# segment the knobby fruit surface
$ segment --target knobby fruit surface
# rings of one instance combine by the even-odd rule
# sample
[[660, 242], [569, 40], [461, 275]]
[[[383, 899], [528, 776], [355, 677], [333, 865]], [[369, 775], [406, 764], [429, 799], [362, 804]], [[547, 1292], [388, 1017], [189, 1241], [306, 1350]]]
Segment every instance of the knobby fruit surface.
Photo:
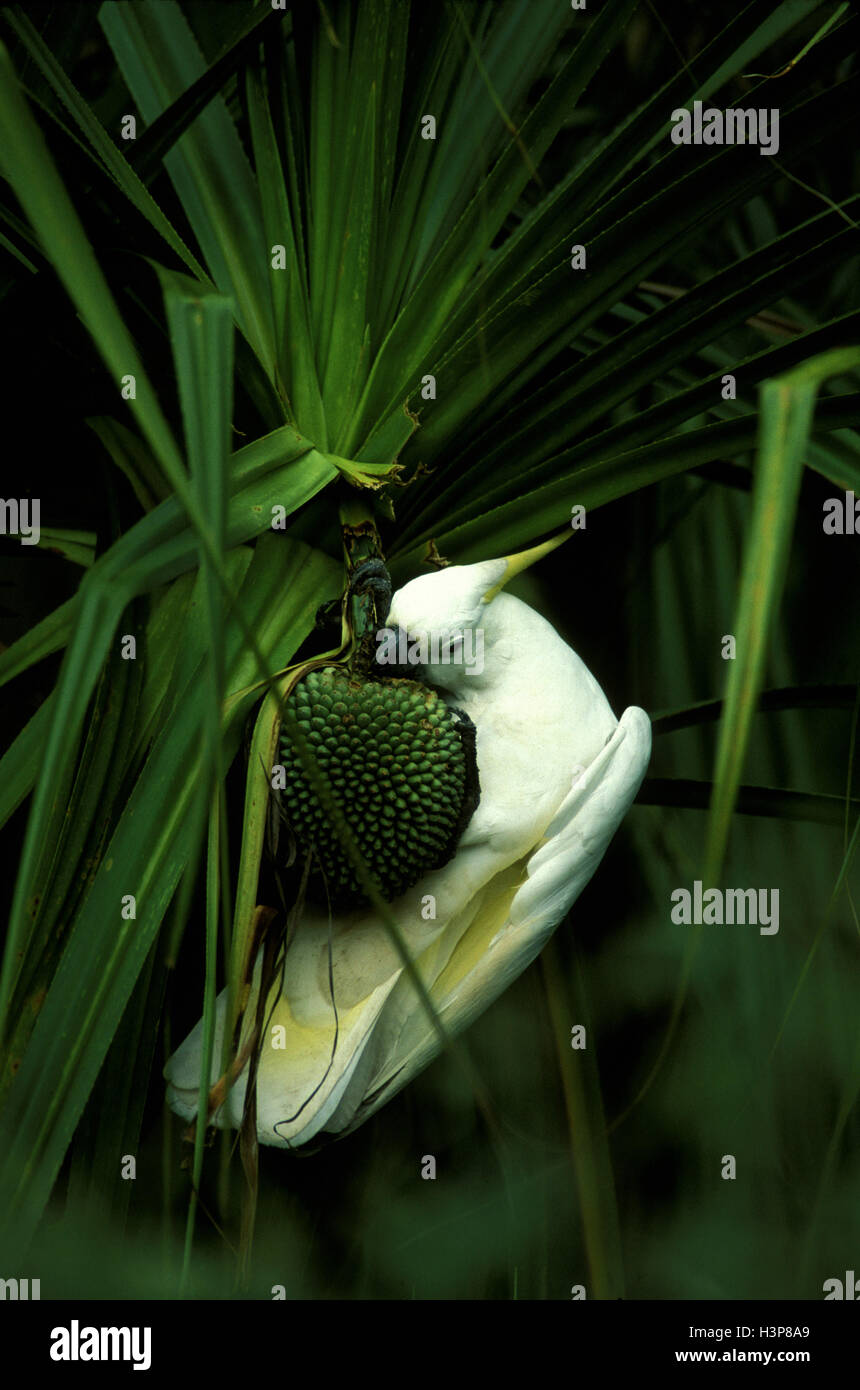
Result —
[[[330, 792], [345, 816], [363, 858], [386, 900], [393, 900], [431, 870], [447, 862], [455, 850], [467, 794], [467, 757], [457, 716], [437, 693], [411, 679], [365, 679], [333, 666], [308, 672], [289, 695], [288, 707], [328, 783]], [[349, 855], [285, 727], [281, 740], [281, 760], [286, 775], [280, 803], [301, 854], [310, 850], [332, 905], [340, 908], [368, 902]]]

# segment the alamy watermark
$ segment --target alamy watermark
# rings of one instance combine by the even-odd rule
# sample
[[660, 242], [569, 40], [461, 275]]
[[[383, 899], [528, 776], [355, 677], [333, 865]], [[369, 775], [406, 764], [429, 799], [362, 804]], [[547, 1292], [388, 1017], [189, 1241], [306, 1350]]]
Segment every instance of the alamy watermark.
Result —
[[824, 517], [822, 524], [824, 533], [830, 535], [860, 535], [860, 496], [855, 496], [854, 490], [847, 490], [842, 498], [828, 498], [823, 504]]
[[26, 1301], [33, 1300], [40, 1300], [40, 1279], [0, 1278], [0, 1300]]
[[403, 666], [414, 665], [427, 666], [452, 665], [463, 666], [466, 675], [480, 675], [484, 668], [484, 629], [467, 628], [459, 632], [441, 634], [437, 632], [411, 638], [404, 629], [382, 628], [376, 632], [377, 649], [376, 664]]
[[772, 935], [779, 931], [779, 889], [710, 889], [703, 891], [702, 880], [693, 883], [693, 890], [679, 888], [672, 891], [670, 899], [674, 905], [670, 915], [673, 923], [686, 925], [717, 924], [743, 924], [759, 925], [759, 934]]
[[40, 499], [0, 499], [0, 535], [17, 536], [23, 545], [38, 545], [40, 538]]
[[132, 1361], [134, 1371], [147, 1370], [151, 1367], [151, 1328], [80, 1326], [79, 1320], [73, 1318], [69, 1327], [57, 1326], [51, 1332], [50, 1358], [55, 1361]]
[[670, 114], [673, 125], [671, 140], [675, 145], [732, 145], [741, 144], [758, 145], [760, 155], [775, 155], [779, 149], [779, 110], [775, 108], [731, 108], [724, 110], [717, 108], [705, 108], [703, 101], [695, 100], [692, 111], [679, 107]]
[[856, 1277], [854, 1269], [847, 1269], [845, 1273], [844, 1280], [840, 1277], [831, 1277], [825, 1280], [822, 1287], [824, 1295], [824, 1301], [835, 1300], [841, 1300], [856, 1301], [860, 1300], [860, 1278]]

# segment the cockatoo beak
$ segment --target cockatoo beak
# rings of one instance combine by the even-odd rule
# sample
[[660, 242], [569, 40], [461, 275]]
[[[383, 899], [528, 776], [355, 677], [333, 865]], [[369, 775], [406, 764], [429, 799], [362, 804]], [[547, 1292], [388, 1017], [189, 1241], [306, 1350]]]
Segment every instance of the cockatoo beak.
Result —
[[502, 578], [491, 587], [483, 596], [484, 603], [490, 603], [497, 595], [514, 577], [523, 572], [569, 539], [573, 532], [568, 530], [539, 545], [511, 555], [503, 557], [506, 568]]
[[[449, 1034], [459, 1034], [533, 961], [592, 875], [640, 786], [650, 755], [650, 722], [642, 709], [628, 708], [618, 722], [594, 676], [545, 619], [501, 588], [566, 536], [504, 559], [442, 570], [407, 584], [393, 597], [390, 620], [414, 630], [436, 627], [454, 610], [479, 615], [485, 629], [485, 668], [480, 680], [463, 679], [447, 701], [468, 713], [476, 728], [481, 798], [450, 862], [425, 876], [390, 904], [390, 914]], [[437, 1055], [440, 1041], [383, 923], [371, 907], [329, 915], [307, 907], [288, 949], [282, 992], [269, 1000], [257, 1075], [257, 1122], [259, 1142], [284, 1147], [302, 1145], [321, 1133], [344, 1134], [362, 1123]], [[167, 1064], [168, 1103], [188, 1121], [196, 1112], [200, 1074], [202, 1027], [199, 1023]], [[244, 1072], [214, 1119], [222, 1128], [240, 1125], [247, 1086]], [[218, 999], [214, 1058], [220, 1058], [226, 1007], [225, 995]], [[258, 961], [246, 1015], [245, 1039], [255, 1013], [260, 974]]]

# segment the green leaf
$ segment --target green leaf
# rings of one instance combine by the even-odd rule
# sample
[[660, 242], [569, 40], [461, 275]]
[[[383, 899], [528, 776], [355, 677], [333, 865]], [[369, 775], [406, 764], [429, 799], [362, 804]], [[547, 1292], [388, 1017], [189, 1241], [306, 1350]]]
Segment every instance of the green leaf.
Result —
[[[73, 760], [86, 708], [121, 615], [129, 599], [172, 578], [195, 563], [199, 544], [204, 545], [223, 589], [230, 594], [230, 578], [206, 530], [196, 534], [183, 524], [183, 509], [173, 497], [132, 527], [87, 573], [75, 602], [75, 624], [55, 692], [55, 718], [45, 751], [45, 769], [36, 787], [14, 896], [0, 982], [0, 1016], [4, 1010], [17, 970], [26, 928], [26, 904], [55, 780]], [[234, 487], [244, 479], [264, 475], [236, 491], [227, 508], [226, 544], [229, 548], [270, 527], [275, 505], [283, 506], [288, 513], [336, 476], [333, 466], [316, 454], [290, 429], [285, 439], [281, 431], [244, 449], [242, 470], [236, 469], [231, 481]], [[257, 648], [254, 632], [236, 596], [231, 596], [231, 613], [246, 635], [251, 652]], [[313, 457], [302, 462], [297, 475], [288, 466], [272, 471], [272, 458], [289, 457], [290, 449], [297, 460], [309, 452]], [[5, 656], [20, 670], [20, 653], [14, 647]], [[152, 547], [153, 536], [160, 536], [160, 543]]]
[[71, 83], [57, 60], [25, 13], [17, 6], [6, 11], [4, 17], [24, 45], [54, 91], [74, 118], [99, 160], [118, 188], [150, 223], [191, 272], [201, 279], [205, 279], [205, 273], [161, 209], [149, 193], [133, 165], [116, 147], [89, 106]]
[[67, 601], [34, 625], [8, 649], [0, 654], [0, 685], [4, 684], [67, 644], [78, 602], [77, 597]]
[[[188, 456], [201, 507], [210, 523], [213, 548], [223, 561], [226, 529], [226, 484], [232, 404], [233, 360], [233, 327], [230, 301], [189, 284], [185, 278], [161, 273], [183, 416]], [[223, 778], [227, 771], [222, 746], [222, 710], [225, 682], [224, 601], [217, 574], [204, 550], [200, 556], [206, 612], [207, 656], [201, 729], [203, 758], [199, 790], [201, 824], [208, 804], [209, 822], [206, 885], [206, 938], [200, 1109], [195, 1137], [192, 1176], [192, 1200], [188, 1212], [186, 1263], [189, 1256], [208, 1114], [205, 1103], [214, 1039], [218, 927], [220, 911], [220, 864], [226, 829]], [[185, 876], [190, 895], [193, 875]]]
[[721, 870], [754, 713], [762, 683], [769, 634], [781, 597], [807, 443], [812, 431], [816, 397], [822, 383], [830, 377], [860, 368], [860, 348], [848, 348], [819, 355], [779, 378], [764, 383], [761, 392], [760, 429], [750, 530], [746, 543], [734, 630], [737, 657], [731, 664], [718, 745], [702, 882], [715, 885]]
[[0, 826], [4, 825], [32, 789], [41, 767], [41, 755], [51, 722], [51, 696], [49, 695], [42, 703], [0, 759]]
[[[0, 1095], [12, 1080], [8, 1061], [20, 1055], [32, 1030], [38, 1010], [37, 1001], [43, 998], [64, 943], [67, 927], [90, 884], [111, 826], [115, 803], [128, 770], [130, 749], [133, 739], [145, 652], [141, 649], [136, 660], [124, 660], [116, 647], [102, 671], [90, 709], [77, 760], [68, 759], [52, 779], [53, 786], [33, 872], [32, 889], [27, 904], [27, 949], [21, 961], [11, 1013], [14, 1023], [6, 1048], [7, 1063], [0, 1077]], [[44, 750], [50, 743], [50, 731], [41, 750], [38, 772], [45, 777]]]
[[[756, 150], [724, 147], [716, 156], [702, 160], [696, 147], [678, 147], [591, 217], [583, 222], [536, 265], [526, 281], [509, 290], [476, 318], [473, 311], [460, 338], [446, 350], [445, 343], [436, 343], [426, 369], [437, 375], [439, 399], [422, 429], [422, 447], [431, 454], [440, 453], [467, 419], [470, 434], [478, 430], [486, 413], [515, 398], [560, 352], [661, 262], [670, 249], [675, 252], [726, 215], [726, 206], [749, 197], [775, 175]], [[858, 120], [853, 80], [784, 114], [781, 127], [796, 144], [796, 158], [830, 132]], [[588, 244], [588, 268], [581, 276], [571, 269], [570, 244]], [[449, 339], [458, 331], [453, 323], [445, 333]], [[418, 383], [404, 381], [401, 394]], [[685, 157], [679, 166], [674, 160], [679, 151]], [[443, 389], [456, 380], [458, 390]]]
[[149, 1079], [159, 1037], [150, 1020], [161, 1012], [167, 975], [162, 962], [152, 952], [140, 975], [131, 1000], [77, 1130], [71, 1156], [67, 1202], [70, 1209], [85, 1208], [91, 1222], [103, 1221], [107, 1210], [123, 1229], [134, 1184], [125, 1173], [125, 1158], [138, 1154]]
[[[284, 426], [242, 448], [231, 457], [227, 511], [227, 545], [234, 548], [271, 528], [275, 507], [282, 507], [288, 517], [338, 476], [338, 467], [319, 453], [292, 426]], [[186, 523], [183, 508], [175, 498], [170, 498], [133, 526], [91, 569], [98, 579], [87, 578], [86, 583], [97, 584], [104, 580], [109, 591], [112, 573], [133, 581], [135, 593], [148, 592], [188, 570], [197, 562], [199, 546], [192, 528]], [[77, 594], [34, 627], [0, 656], [0, 685], [66, 644], [86, 591], [83, 584]]]
[[[369, 154], [364, 158], [356, 158], [348, 203], [339, 242], [339, 256], [332, 278], [333, 302], [330, 306], [330, 334], [320, 340], [325, 408], [334, 450], [342, 454], [341, 442], [349, 435], [354, 406], [369, 369], [370, 331], [367, 300], [375, 189], [375, 166]], [[360, 150], [373, 151], [376, 141], [376, 87], [372, 85], [365, 101], [350, 113], [350, 125], [346, 137], [347, 145]]]
[[[0, 1154], [0, 1215], [4, 1250], [25, 1245], [38, 1221], [65, 1152], [139, 974], [187, 862], [192, 840], [192, 811], [201, 755], [199, 733], [205, 682], [204, 656], [171, 712], [135, 786], [76, 921], [8, 1097], [2, 1116], [5, 1132], [13, 1137]], [[332, 561], [271, 532], [260, 544], [240, 592], [240, 601], [274, 670], [282, 668], [310, 629], [317, 602], [331, 597]], [[243, 648], [243, 637], [235, 622], [228, 623], [226, 659], [230, 700], [225, 749], [225, 767], [238, 749], [242, 722], [256, 696], [251, 686], [257, 663]], [[296, 595], [296, 606], [286, 621], [278, 600], [287, 591]], [[121, 915], [122, 898], [135, 897], [137, 918], [128, 920]]]
[[182, 467], [176, 445], [131, 338], [122, 321], [108, 287], [66, 191], [49, 156], [44, 139], [24, 101], [6, 49], [0, 43], [0, 142], [4, 149], [4, 170], [52, 263], [81, 316], [119, 393], [121, 376], [132, 375], [136, 378], [136, 396], [128, 403], [152, 449], [171, 481]]
[[[845, 799], [841, 797], [808, 793], [780, 788], [738, 785], [732, 813], [830, 825], [841, 825], [845, 814]], [[655, 778], [645, 778], [636, 800], [637, 804], [674, 807], [707, 811], [713, 800], [715, 784], [710, 781], [680, 778]], [[851, 810], [860, 814], [860, 799], [856, 798], [849, 803]]]
[[[765, 690], [760, 693], [757, 705], [757, 712], [774, 712], [792, 709], [853, 709], [857, 698], [857, 688], [849, 684], [805, 685]], [[651, 716], [652, 732], [655, 736], [721, 719], [725, 703], [720, 699], [700, 701], [680, 709]]]
[[91, 566], [94, 560], [97, 536], [95, 532], [89, 531], [41, 527], [38, 544], [42, 549], [58, 554], [72, 563], [85, 568]]
[[275, 327], [277, 380], [296, 422], [324, 450], [328, 445], [328, 433], [317, 374], [310, 328], [308, 295], [278, 148], [261, 76], [250, 67], [247, 73], [247, 94], [256, 172], [261, 195], [266, 244], [269, 248], [284, 245], [286, 257], [286, 269], [269, 269], [269, 279]]
[[[274, 331], [264, 256], [266, 251], [259, 196], [250, 167], [222, 97], [215, 96], [163, 159], [218, 288], [234, 295], [238, 324], [272, 382], [275, 378]], [[183, 13], [172, 0], [134, 4], [119, 0], [100, 9], [99, 19], [129, 88], [145, 120], [151, 124], [204, 73], [205, 63]]]
[[[845, 249], [852, 234], [831, 212], [824, 212], [689, 290], [654, 313], [645, 316], [527, 396], [518, 397], [515, 409], [504, 411], [480, 437], [481, 474], [490, 471], [496, 480], [515, 464], [517, 478], [581, 436], [593, 436], [593, 424], [701, 347], [709, 345], [727, 330], [817, 273], [821, 258]], [[458, 501], [485, 485], [468, 477], [468, 460], [456, 447], [437, 473], [434, 506], [440, 507], [450, 479]], [[687, 396], [680, 411], [667, 406], [676, 420], [696, 414], [700, 401], [705, 407], [720, 400], [718, 376], [696, 384], [696, 394]], [[740, 362], [730, 361], [725, 364], [745, 391], [759, 379], [757, 366], [764, 354]], [[411, 525], [413, 518], [409, 508], [403, 510], [403, 520]]]
[[259, 43], [278, 28], [283, 16], [274, 10], [267, 14], [263, 7], [252, 8], [240, 24], [239, 32], [233, 36], [217, 59], [168, 107], [157, 117], [134, 143], [129, 152], [129, 161], [145, 184], [156, 174], [167, 154], [196, 118], [236, 72], [254, 53]]
[[[416, 372], [423, 352], [442, 329], [470, 282], [504, 220], [511, 211], [531, 175], [529, 164], [537, 167], [564, 120], [622, 31], [636, 3], [626, 0], [622, 5], [601, 11], [554, 78], [548, 90], [529, 113], [516, 139], [512, 139], [427, 267], [381, 350], [380, 363], [388, 352], [395, 359], [408, 341], [414, 344]], [[401, 262], [412, 268], [416, 263], [414, 237], [401, 208], [392, 211], [392, 235], [401, 246], [390, 262], [395, 267]], [[366, 417], [363, 404], [355, 420], [349, 444], [359, 436]], [[412, 148], [417, 152], [428, 144], [436, 162], [442, 161], [432, 142], [422, 142], [416, 135]], [[365, 392], [367, 399], [377, 387], [376, 368]], [[399, 198], [408, 178], [408, 166], [397, 189]], [[416, 191], [423, 190], [420, 179], [413, 180]]]
[[150, 511], [158, 501], [168, 496], [170, 490], [154, 465], [150, 454], [135, 433], [120, 422], [106, 417], [92, 417], [86, 422], [98, 437], [111, 459], [128, 480], [143, 510]]
[[[424, 542], [432, 537], [443, 554], [464, 564], [494, 554], [510, 553], [569, 523], [573, 503], [593, 509], [667, 478], [719, 459], [735, 457], [755, 447], [757, 418], [749, 414], [738, 419], [717, 422], [614, 455], [607, 449], [606, 456], [561, 473], [554, 481], [520, 494], [512, 500], [493, 507], [491, 495], [451, 518], [451, 530], [424, 528], [417, 541], [411, 539], [392, 551], [398, 577], [423, 559]], [[815, 428], [836, 429], [859, 420], [860, 400], [854, 395], [833, 397], [821, 403]], [[592, 444], [591, 454], [602, 453]]]

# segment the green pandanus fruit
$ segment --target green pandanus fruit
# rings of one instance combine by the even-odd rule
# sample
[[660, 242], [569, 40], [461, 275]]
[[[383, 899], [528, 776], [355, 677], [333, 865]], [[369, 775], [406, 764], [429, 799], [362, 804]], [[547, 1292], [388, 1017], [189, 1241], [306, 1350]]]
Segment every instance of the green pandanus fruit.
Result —
[[[281, 742], [281, 761], [285, 774], [279, 801], [300, 855], [311, 854], [310, 892], [338, 909], [365, 904], [368, 900], [355, 871], [354, 861], [332, 821], [320, 778], [346, 819], [364, 863], [386, 901], [396, 898], [431, 870], [444, 866], [453, 855], [460, 837], [477, 804], [479, 795], [474, 726], [462, 712], [449, 708], [442, 696], [414, 678], [382, 676], [372, 662], [376, 622], [367, 625], [359, 618], [354, 656], [346, 665], [330, 665], [308, 671], [289, 694]], [[293, 720], [307, 751], [312, 752], [317, 768], [310, 774], [289, 730]], [[387, 602], [373, 612], [384, 617]]]

